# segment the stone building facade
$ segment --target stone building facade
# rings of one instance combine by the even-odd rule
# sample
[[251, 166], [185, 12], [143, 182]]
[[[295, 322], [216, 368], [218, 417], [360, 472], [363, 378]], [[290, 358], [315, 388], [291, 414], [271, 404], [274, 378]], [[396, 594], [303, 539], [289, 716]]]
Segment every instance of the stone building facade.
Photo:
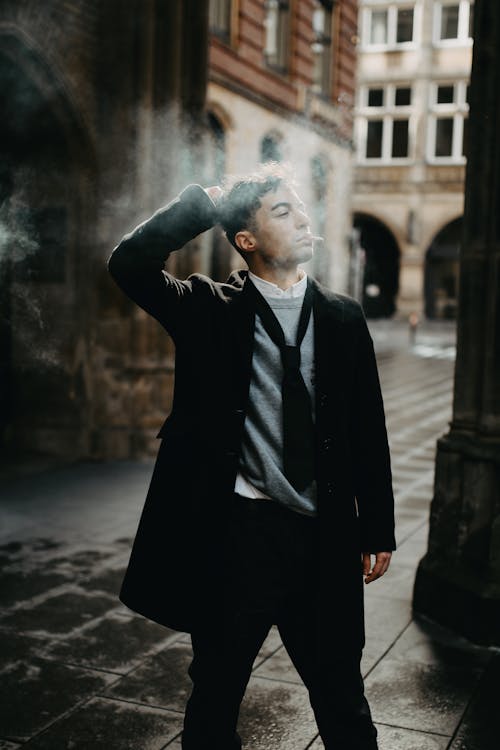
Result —
[[363, 277], [363, 302], [367, 314], [376, 317], [415, 311], [431, 318], [455, 318], [458, 290], [458, 259], [462, 220], [470, 70], [472, 51], [473, 0], [361, 0], [359, 15], [359, 59], [355, 133], [357, 160], [353, 199], [354, 221], [360, 246], [364, 249], [357, 271]]
[[[217, 182], [225, 171], [243, 171], [268, 158], [287, 158], [296, 163], [300, 183], [314, 216], [315, 231], [325, 236], [325, 247], [312, 270], [318, 277], [342, 290], [346, 283], [346, 240], [350, 223], [348, 198], [351, 170], [355, 40], [357, 10], [355, 0], [333, 2], [312, 0], [215, 2], [211, 0], [63, 1], [5, 0], [0, 7], [0, 99], [2, 104], [0, 184], [0, 448], [9, 461], [51, 457], [65, 461], [86, 458], [135, 458], [155, 453], [157, 429], [170, 409], [174, 374], [174, 346], [157, 323], [124, 297], [107, 274], [106, 261], [120, 237], [173, 197], [188, 181]], [[212, 231], [169, 259], [167, 268], [182, 277], [200, 270], [222, 279], [238, 261], [223, 238]]]

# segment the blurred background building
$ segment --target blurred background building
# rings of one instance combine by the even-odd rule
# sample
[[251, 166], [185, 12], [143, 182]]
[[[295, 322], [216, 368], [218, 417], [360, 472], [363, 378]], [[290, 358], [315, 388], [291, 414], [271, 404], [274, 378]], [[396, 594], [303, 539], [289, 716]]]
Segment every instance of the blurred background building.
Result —
[[357, 154], [353, 200], [355, 236], [364, 253], [358, 253], [357, 274], [363, 277], [362, 299], [368, 317], [387, 317], [395, 313], [423, 312], [429, 318], [455, 318], [457, 304], [459, 243], [462, 229], [463, 200], [474, 6], [472, 0], [360, 0], [359, 19], [359, 60], [355, 131]]
[[[213, 185], [227, 172], [243, 172], [266, 160], [293, 161], [304, 199], [311, 209], [315, 232], [326, 238], [309, 270], [322, 281], [345, 292], [349, 274], [350, 195], [352, 180], [352, 108], [355, 86], [357, 0], [145, 0], [124, 3], [117, 0], [49, 0], [42, 5], [34, 0], [4, 0], [0, 7], [0, 205], [0, 450], [4, 461], [28, 463], [34, 461], [137, 457], [156, 451], [156, 431], [170, 408], [173, 379], [173, 345], [157, 323], [124, 297], [108, 276], [105, 261], [122, 235], [167, 202], [190, 180]], [[167, 268], [182, 277], [199, 270], [222, 280], [240, 260], [221, 236], [213, 231], [169, 259]]]
[[[252, 170], [258, 162], [271, 160], [291, 162], [295, 169], [301, 195], [310, 209], [314, 232], [325, 238], [308, 270], [323, 283], [341, 290], [346, 290], [348, 271], [348, 244], [351, 216], [350, 200], [352, 168], [352, 108], [355, 86], [357, 2], [353, 0], [288, 0], [210, 0], [210, 59], [207, 110], [213, 149], [210, 176], [216, 183], [225, 172], [233, 174]], [[212, 251], [206, 254], [205, 271], [217, 278], [225, 279], [230, 268], [241, 266], [241, 260], [228, 244], [215, 241]]]

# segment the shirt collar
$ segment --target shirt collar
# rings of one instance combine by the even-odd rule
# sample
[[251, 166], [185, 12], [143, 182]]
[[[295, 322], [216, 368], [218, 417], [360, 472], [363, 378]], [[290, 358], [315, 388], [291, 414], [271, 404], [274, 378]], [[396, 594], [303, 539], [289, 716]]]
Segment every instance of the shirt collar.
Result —
[[248, 276], [263, 296], [273, 298], [293, 298], [302, 297], [305, 293], [307, 282], [307, 273], [302, 269], [298, 269], [300, 277], [300, 279], [290, 287], [285, 290], [282, 289], [276, 284], [263, 279], [250, 271], [248, 271]]

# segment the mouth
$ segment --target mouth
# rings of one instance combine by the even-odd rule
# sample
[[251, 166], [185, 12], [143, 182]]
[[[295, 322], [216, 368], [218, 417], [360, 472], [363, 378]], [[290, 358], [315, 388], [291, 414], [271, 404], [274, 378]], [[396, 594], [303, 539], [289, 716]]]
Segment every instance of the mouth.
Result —
[[313, 238], [312, 234], [308, 233], [304, 235], [303, 235], [297, 239], [297, 243], [301, 244], [305, 243], [312, 244], [313, 240]]

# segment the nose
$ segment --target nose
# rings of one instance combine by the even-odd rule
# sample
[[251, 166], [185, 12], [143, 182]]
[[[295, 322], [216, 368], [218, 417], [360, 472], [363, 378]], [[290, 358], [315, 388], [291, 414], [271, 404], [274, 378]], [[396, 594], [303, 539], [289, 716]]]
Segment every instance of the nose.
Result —
[[295, 215], [295, 221], [297, 228], [301, 228], [310, 224], [310, 220], [308, 215], [305, 210], [298, 208]]

